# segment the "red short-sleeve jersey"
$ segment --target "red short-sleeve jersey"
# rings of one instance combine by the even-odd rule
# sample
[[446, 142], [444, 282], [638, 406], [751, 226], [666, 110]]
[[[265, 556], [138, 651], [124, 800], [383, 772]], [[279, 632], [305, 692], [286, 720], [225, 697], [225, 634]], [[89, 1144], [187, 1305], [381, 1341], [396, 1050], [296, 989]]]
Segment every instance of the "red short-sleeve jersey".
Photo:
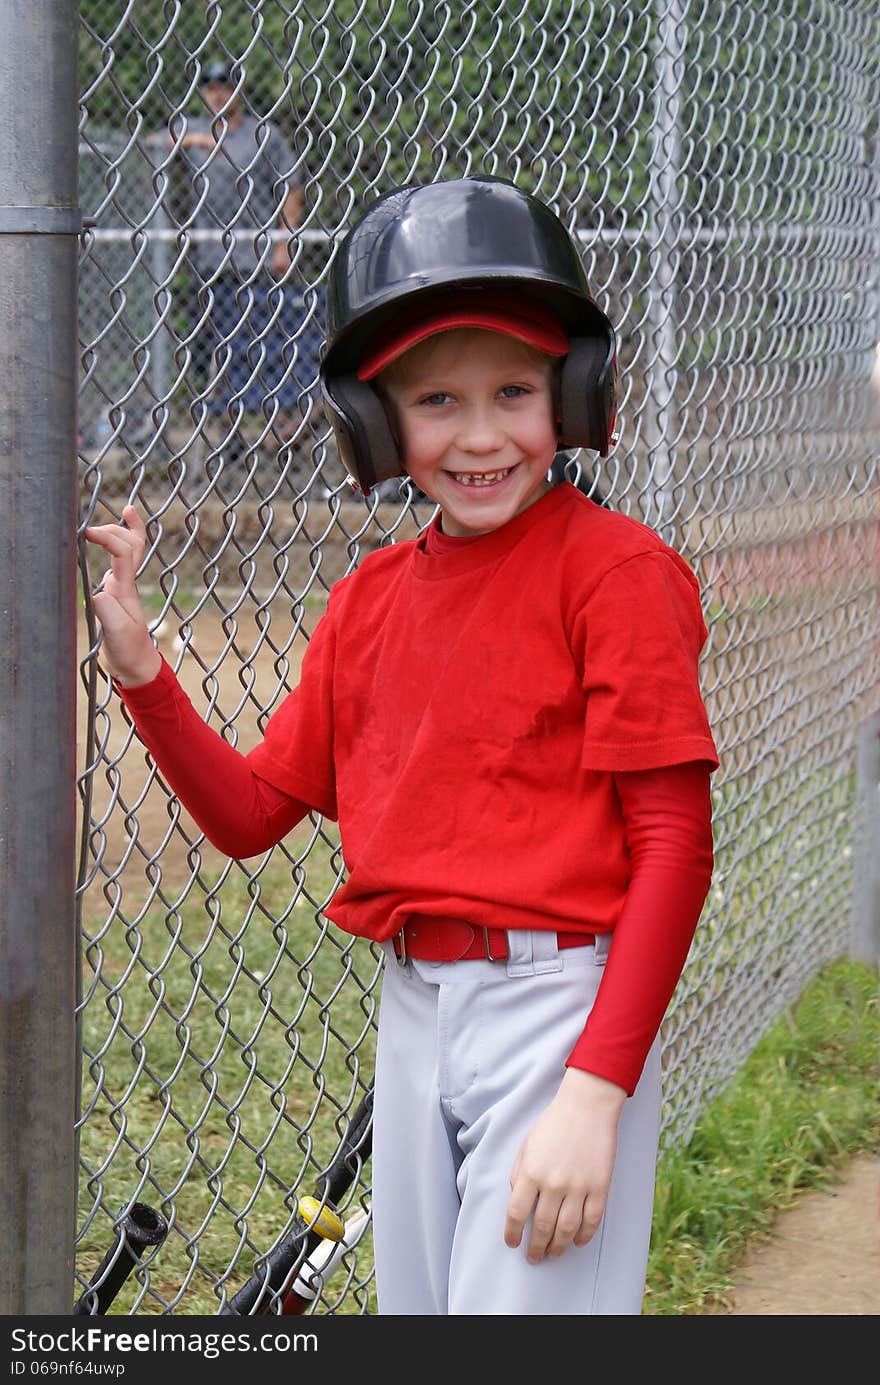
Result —
[[623, 905], [631, 868], [613, 773], [717, 758], [699, 687], [698, 660], [706, 634], [695, 577], [686, 562], [646, 525], [596, 506], [569, 484], [561, 484], [500, 529], [443, 554], [426, 553], [424, 539], [398, 544], [365, 557], [357, 571], [337, 583], [304, 659], [299, 684], [269, 721], [263, 742], [247, 758], [260, 777], [339, 820], [348, 878], [327, 907], [327, 916], [348, 932], [381, 940], [392, 936], [410, 913], [452, 916], [495, 927], [601, 931], [613, 928]]

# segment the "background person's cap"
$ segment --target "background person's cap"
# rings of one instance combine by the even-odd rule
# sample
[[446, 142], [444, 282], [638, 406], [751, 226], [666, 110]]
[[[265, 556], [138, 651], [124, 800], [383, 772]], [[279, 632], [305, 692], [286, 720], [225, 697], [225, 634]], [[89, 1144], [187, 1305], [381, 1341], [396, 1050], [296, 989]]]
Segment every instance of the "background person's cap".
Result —
[[211, 83], [226, 84], [232, 84], [233, 81], [230, 64], [224, 60], [214, 60], [206, 65], [202, 71], [201, 81], [202, 85]]
[[435, 299], [421, 307], [412, 305], [400, 323], [394, 323], [368, 347], [357, 371], [359, 380], [369, 381], [410, 348], [433, 335], [448, 330], [471, 327], [485, 329], [511, 336], [552, 356], [566, 356], [569, 350], [569, 339], [555, 315], [534, 301], [512, 293], [470, 292], [460, 296], [448, 295], [440, 302]]

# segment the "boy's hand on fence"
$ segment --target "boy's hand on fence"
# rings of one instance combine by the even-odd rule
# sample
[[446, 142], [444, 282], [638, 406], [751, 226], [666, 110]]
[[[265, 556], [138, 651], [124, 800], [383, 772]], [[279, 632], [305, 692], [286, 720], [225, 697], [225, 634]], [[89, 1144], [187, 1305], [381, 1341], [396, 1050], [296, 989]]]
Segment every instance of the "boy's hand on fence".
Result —
[[122, 686], [131, 687], [144, 685], [156, 677], [161, 667], [161, 657], [151, 638], [136, 586], [136, 575], [146, 547], [147, 537], [145, 526], [136, 508], [130, 505], [123, 508], [124, 525], [114, 524], [87, 527], [84, 532], [85, 538], [109, 554], [112, 561], [100, 587], [93, 595], [93, 606], [103, 633], [103, 657], [108, 671]]
[[604, 1213], [616, 1153], [618, 1120], [626, 1098], [624, 1089], [605, 1079], [579, 1069], [567, 1069], [555, 1098], [531, 1127], [521, 1147], [510, 1178], [511, 1189], [504, 1235], [505, 1243], [514, 1249], [520, 1244], [527, 1221], [533, 1217], [525, 1254], [531, 1263], [560, 1256], [569, 1245], [585, 1246], [596, 1231]]

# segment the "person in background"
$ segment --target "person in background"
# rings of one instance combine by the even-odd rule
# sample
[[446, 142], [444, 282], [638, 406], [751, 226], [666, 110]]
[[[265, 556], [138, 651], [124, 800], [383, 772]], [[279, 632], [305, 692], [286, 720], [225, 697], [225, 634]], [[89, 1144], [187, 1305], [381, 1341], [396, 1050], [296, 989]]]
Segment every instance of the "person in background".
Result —
[[192, 301], [194, 368], [210, 416], [223, 419], [229, 456], [240, 455], [246, 445], [240, 423], [244, 414], [273, 415], [276, 444], [309, 439], [301, 425], [305, 417], [316, 427], [318, 359], [322, 338], [319, 296], [313, 295], [318, 312], [309, 313], [291, 261], [291, 239], [300, 227], [303, 211], [303, 193], [297, 156], [277, 124], [246, 111], [242, 78], [224, 58], [206, 65], [200, 90], [205, 115], [175, 117], [166, 138], [187, 164], [189, 213], [184, 225], [195, 232], [188, 257], [194, 274]]

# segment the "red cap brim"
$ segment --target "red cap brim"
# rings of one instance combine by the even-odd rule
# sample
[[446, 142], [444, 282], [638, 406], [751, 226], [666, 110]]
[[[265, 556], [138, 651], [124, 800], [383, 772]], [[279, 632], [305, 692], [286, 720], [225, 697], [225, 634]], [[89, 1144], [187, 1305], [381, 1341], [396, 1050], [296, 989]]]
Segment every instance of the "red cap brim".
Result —
[[473, 294], [462, 300], [452, 300], [408, 314], [405, 323], [393, 323], [387, 336], [381, 334], [369, 347], [357, 371], [360, 381], [369, 381], [410, 348], [438, 333], [459, 328], [480, 328], [513, 337], [552, 356], [565, 356], [569, 350], [569, 339], [556, 317], [536, 303], [511, 296], [502, 298], [487, 294]]

